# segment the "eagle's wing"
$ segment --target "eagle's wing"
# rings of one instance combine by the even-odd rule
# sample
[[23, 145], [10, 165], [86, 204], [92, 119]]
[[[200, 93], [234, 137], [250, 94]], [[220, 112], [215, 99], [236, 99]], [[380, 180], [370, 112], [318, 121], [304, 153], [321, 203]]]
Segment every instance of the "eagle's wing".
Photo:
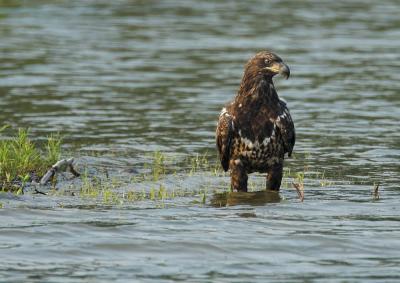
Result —
[[233, 123], [232, 116], [227, 112], [226, 108], [223, 108], [220, 115], [216, 131], [216, 142], [217, 146], [222, 167], [227, 172], [229, 168], [229, 162], [231, 151], [231, 147], [233, 132]]
[[292, 153], [294, 145], [295, 145], [295, 131], [294, 124], [292, 120], [291, 116], [285, 102], [282, 100], [280, 100], [281, 108], [281, 110], [277, 118], [275, 123], [276, 125], [280, 130], [281, 134], [283, 138], [285, 153], [288, 153], [289, 158], [290, 157]]

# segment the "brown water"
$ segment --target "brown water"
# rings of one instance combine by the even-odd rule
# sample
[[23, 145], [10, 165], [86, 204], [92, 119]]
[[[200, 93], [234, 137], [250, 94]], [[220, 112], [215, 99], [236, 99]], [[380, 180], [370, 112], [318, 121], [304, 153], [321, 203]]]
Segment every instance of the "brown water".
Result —
[[[120, 192], [148, 190], [161, 184], [168, 190], [185, 190], [190, 193], [161, 203], [150, 200], [107, 204], [100, 200], [61, 194], [49, 196], [27, 194], [20, 196], [0, 194], [0, 282], [171, 282], [398, 282], [400, 278], [400, 212], [399, 208], [400, 110], [400, 22], [398, 1], [148, 1], [0, 1], [0, 123], [30, 128], [31, 137], [40, 143], [47, 134], [59, 131], [64, 137], [64, 151], [77, 157], [77, 167], [93, 176], [108, 171], [109, 175], [126, 181], [115, 188]], [[295, 157], [286, 162], [287, 173], [305, 172], [305, 202], [300, 203], [288, 177], [279, 196], [261, 192], [227, 195], [217, 193], [229, 185], [228, 177], [200, 170], [188, 175], [188, 167], [176, 165], [158, 181], [131, 182], [138, 173], [148, 172], [143, 163], [150, 162], [152, 151], [163, 151], [167, 157], [179, 160], [207, 152], [211, 162], [215, 161], [214, 131], [219, 108], [236, 93], [245, 62], [253, 53], [266, 48], [272, 49], [282, 57], [291, 68], [292, 77], [287, 81], [276, 79], [277, 92], [288, 102], [297, 130]], [[262, 190], [265, 179], [259, 174], [250, 178], [253, 190]], [[380, 182], [380, 199], [375, 201], [371, 195], [373, 184]], [[67, 187], [80, 181], [73, 180], [60, 183]], [[204, 189], [207, 193], [205, 205], [200, 202]]]

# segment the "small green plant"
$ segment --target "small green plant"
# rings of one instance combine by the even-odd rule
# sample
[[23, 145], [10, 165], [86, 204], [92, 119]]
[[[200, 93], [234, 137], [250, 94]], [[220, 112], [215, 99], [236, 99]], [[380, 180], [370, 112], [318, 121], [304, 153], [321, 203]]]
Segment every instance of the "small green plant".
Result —
[[331, 183], [325, 176], [325, 170], [321, 173], [320, 180], [320, 186], [323, 187], [331, 185]]
[[[113, 190], [117, 187], [115, 187], [115, 180], [109, 180], [108, 178], [102, 179], [98, 176], [89, 177], [87, 170], [82, 176], [82, 184], [80, 190], [80, 197], [93, 199], [102, 200], [103, 203], [108, 204], [112, 204], [123, 203], [125, 199], [132, 201], [136, 199], [136, 196], [131, 192], [124, 194], [119, 194]], [[120, 181], [117, 182], [120, 184]]]
[[195, 156], [189, 157], [188, 161], [189, 165], [189, 169], [190, 168], [188, 173], [190, 176], [197, 172], [201, 170], [209, 170], [210, 168], [210, 164], [208, 158], [208, 154], [207, 152], [203, 154], [201, 154], [197, 153]]
[[80, 196], [83, 197], [90, 197], [94, 198], [98, 197], [99, 193], [98, 187], [97, 189], [96, 186], [96, 179], [92, 180], [88, 177], [88, 173], [86, 170], [82, 176], [82, 185], [80, 191]]
[[302, 172], [297, 172], [296, 175], [296, 182], [300, 184], [300, 185], [304, 185], [304, 181], [305, 173], [304, 171]]
[[47, 151], [47, 161], [49, 164], [53, 164], [59, 160], [61, 159], [61, 147], [62, 139], [59, 134], [51, 134], [47, 139], [47, 143], [46, 147]]
[[158, 151], [157, 150], [154, 154], [153, 161], [152, 174], [153, 172], [153, 181], [155, 181], [159, 180], [160, 177], [165, 175], [165, 170], [166, 172], [164, 161], [165, 161], [165, 157], [163, 153]]
[[150, 189], [149, 196], [150, 201], [151, 200], [155, 200], [155, 189], [153, 187]]
[[204, 204], [206, 203], [207, 195], [207, 191], [205, 190], [200, 194], [201, 198], [201, 203]]
[[42, 176], [47, 171], [49, 167], [59, 159], [61, 154], [61, 138], [57, 135], [53, 135], [48, 138], [45, 146], [45, 150], [42, 150], [30, 140], [27, 129], [19, 129], [17, 134], [14, 138], [9, 138], [2, 136], [3, 132], [8, 127], [4, 126], [0, 128], [0, 188], [3, 190], [9, 190], [17, 192], [31, 179], [32, 173], [38, 176]]
[[169, 196], [167, 191], [164, 186], [160, 184], [159, 190], [158, 193], [158, 197], [161, 201], [162, 200], [169, 198]]

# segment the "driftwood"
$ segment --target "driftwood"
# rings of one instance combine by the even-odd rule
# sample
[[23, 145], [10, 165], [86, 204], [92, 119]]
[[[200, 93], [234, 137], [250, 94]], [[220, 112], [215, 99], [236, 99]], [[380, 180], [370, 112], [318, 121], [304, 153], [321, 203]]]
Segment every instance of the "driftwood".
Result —
[[46, 173], [42, 178], [40, 181], [41, 186], [42, 185], [46, 184], [49, 180], [53, 178], [56, 173], [65, 172], [68, 170], [76, 177], [79, 177], [80, 175], [73, 167], [74, 158], [70, 158], [68, 159], [63, 159], [55, 163]]
[[293, 183], [293, 185], [296, 190], [298, 194], [298, 196], [301, 202], [305, 201], [304, 200], [304, 185], [302, 184], [297, 183]]

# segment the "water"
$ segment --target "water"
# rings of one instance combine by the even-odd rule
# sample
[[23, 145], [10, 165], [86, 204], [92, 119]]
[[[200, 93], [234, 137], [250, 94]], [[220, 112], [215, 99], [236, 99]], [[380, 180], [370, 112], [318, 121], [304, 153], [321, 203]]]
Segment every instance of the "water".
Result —
[[[219, 109], [237, 90], [245, 61], [257, 51], [270, 48], [280, 55], [291, 68], [292, 77], [287, 81], [276, 79], [277, 92], [287, 100], [297, 129], [296, 156], [285, 163], [291, 173], [305, 171], [305, 201], [300, 203], [288, 177], [279, 196], [257, 193], [226, 196], [216, 193], [228, 185], [228, 178], [200, 170], [188, 175], [186, 166], [177, 166], [159, 181], [125, 182], [116, 188], [121, 192], [132, 190], [146, 190], [161, 183], [169, 190], [175, 188], [195, 192], [161, 202], [149, 200], [109, 204], [97, 199], [75, 197], [67, 193], [48, 196], [28, 194], [21, 196], [2, 194], [0, 200], [4, 208], [0, 210], [0, 281], [5, 282], [173, 282], [396, 282], [400, 279], [399, 196], [400, 118], [400, 52], [400, 26], [398, 1], [227, 1], [26, 1], [0, 1], [0, 121], [16, 127], [29, 127], [32, 138], [40, 143], [48, 134], [59, 131], [64, 137], [64, 152], [77, 157], [77, 166], [93, 175], [103, 173], [126, 180], [145, 170], [144, 163], [149, 162], [151, 153], [157, 150], [179, 160], [207, 151], [211, 161], [215, 160], [214, 131]], [[262, 175], [254, 175], [250, 180], [254, 190], [261, 190], [265, 184]], [[373, 184], [380, 182], [380, 199], [375, 201], [371, 194]], [[206, 204], [200, 203], [201, 191], [207, 188]]]

